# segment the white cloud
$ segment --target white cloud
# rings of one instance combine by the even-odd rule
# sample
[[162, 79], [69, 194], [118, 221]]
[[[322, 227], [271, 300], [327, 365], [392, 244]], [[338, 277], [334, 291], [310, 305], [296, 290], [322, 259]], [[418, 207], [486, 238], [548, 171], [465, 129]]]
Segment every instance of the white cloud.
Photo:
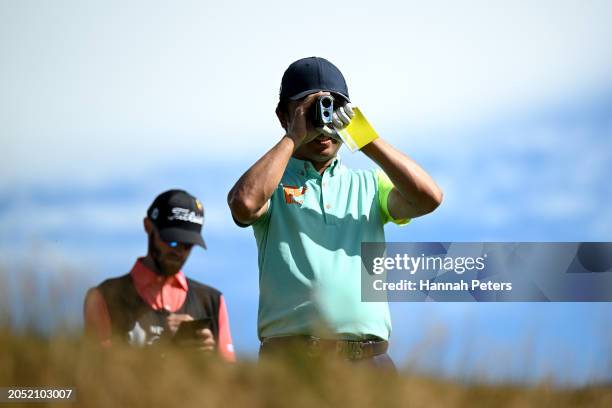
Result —
[[[4, 57], [0, 72], [0, 118], [3, 124], [3, 149], [6, 155], [0, 170], [12, 178], [35, 178], [60, 172], [68, 177], [87, 177], [145, 167], [169, 157], [198, 157], [210, 160], [239, 160], [264, 151], [282, 134], [273, 112], [282, 71], [293, 59], [314, 54], [328, 57], [341, 67], [348, 79], [352, 95], [381, 130], [466, 127], [480, 121], [586, 93], [612, 84], [611, 7], [609, 2], [470, 2], [353, 2], [350, 6], [321, 2], [288, 5], [281, 1], [214, 3], [190, 2], [89, 2], [65, 1], [2, 3], [0, 45]], [[388, 135], [392, 142], [401, 143], [401, 135]]]

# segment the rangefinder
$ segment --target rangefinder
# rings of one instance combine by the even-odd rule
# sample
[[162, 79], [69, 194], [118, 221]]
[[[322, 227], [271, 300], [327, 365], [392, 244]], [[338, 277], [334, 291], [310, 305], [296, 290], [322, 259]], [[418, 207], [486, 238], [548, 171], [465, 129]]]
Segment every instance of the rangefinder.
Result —
[[315, 103], [314, 116], [314, 122], [316, 127], [321, 127], [332, 124], [333, 116], [334, 103], [334, 98], [328, 94], [324, 96], [320, 96]]

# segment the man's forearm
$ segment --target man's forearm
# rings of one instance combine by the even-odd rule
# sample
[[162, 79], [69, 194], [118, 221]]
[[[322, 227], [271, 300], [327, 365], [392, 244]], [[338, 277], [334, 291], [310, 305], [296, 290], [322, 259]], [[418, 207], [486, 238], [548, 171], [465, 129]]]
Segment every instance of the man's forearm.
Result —
[[362, 152], [379, 165], [389, 177], [402, 198], [394, 203], [395, 211], [402, 218], [409, 218], [430, 212], [438, 206], [442, 200], [442, 192], [430, 175], [414, 161], [385, 141], [380, 138], [361, 148]]
[[243, 174], [230, 191], [228, 195], [228, 203], [235, 218], [239, 221], [245, 223], [249, 223], [255, 219], [260, 215], [261, 210], [270, 198], [277, 187], [287, 166], [289, 160], [296, 148], [296, 143], [290, 136], [284, 136], [280, 141]]

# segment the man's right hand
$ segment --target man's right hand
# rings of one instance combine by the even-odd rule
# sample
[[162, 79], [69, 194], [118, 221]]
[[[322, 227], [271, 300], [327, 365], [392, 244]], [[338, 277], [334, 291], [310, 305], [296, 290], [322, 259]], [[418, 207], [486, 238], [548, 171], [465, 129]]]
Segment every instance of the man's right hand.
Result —
[[313, 118], [309, 117], [313, 103], [321, 96], [329, 95], [329, 92], [317, 92], [297, 101], [290, 101], [286, 111], [281, 111], [277, 107], [277, 115], [286, 132], [279, 142], [246, 171], [228, 193], [228, 203], [235, 221], [243, 227], [251, 224], [265, 214], [269, 207], [268, 201], [276, 190], [281, 180], [283, 174], [291, 157], [300, 146], [311, 141], [319, 135], [321, 131], [314, 128]]
[[321, 91], [310, 95], [309, 95], [302, 100], [294, 107], [292, 102], [289, 106], [289, 115], [287, 127], [287, 136], [294, 141], [296, 149], [303, 144], [310, 142], [320, 134], [320, 130], [315, 129], [312, 122], [312, 118], [308, 117], [311, 107], [319, 97], [331, 94], [328, 92]]

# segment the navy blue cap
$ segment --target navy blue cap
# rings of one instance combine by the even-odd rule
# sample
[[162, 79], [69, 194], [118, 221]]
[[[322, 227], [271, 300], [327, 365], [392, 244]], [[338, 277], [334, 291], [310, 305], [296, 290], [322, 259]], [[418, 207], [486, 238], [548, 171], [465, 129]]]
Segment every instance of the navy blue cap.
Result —
[[326, 59], [318, 57], [308, 57], [293, 62], [285, 71], [282, 78], [280, 92], [280, 100], [298, 100], [309, 94], [321, 91], [327, 91], [341, 95], [349, 102], [348, 88], [344, 77], [339, 69]]
[[193, 244], [206, 248], [206, 245], [201, 235], [201, 231], [204, 220], [204, 208], [200, 201], [195, 197], [183, 190], [175, 190], [169, 190], [157, 196], [147, 211], [148, 218], [154, 223], [160, 234], [161, 239], [166, 242], [175, 242]]

